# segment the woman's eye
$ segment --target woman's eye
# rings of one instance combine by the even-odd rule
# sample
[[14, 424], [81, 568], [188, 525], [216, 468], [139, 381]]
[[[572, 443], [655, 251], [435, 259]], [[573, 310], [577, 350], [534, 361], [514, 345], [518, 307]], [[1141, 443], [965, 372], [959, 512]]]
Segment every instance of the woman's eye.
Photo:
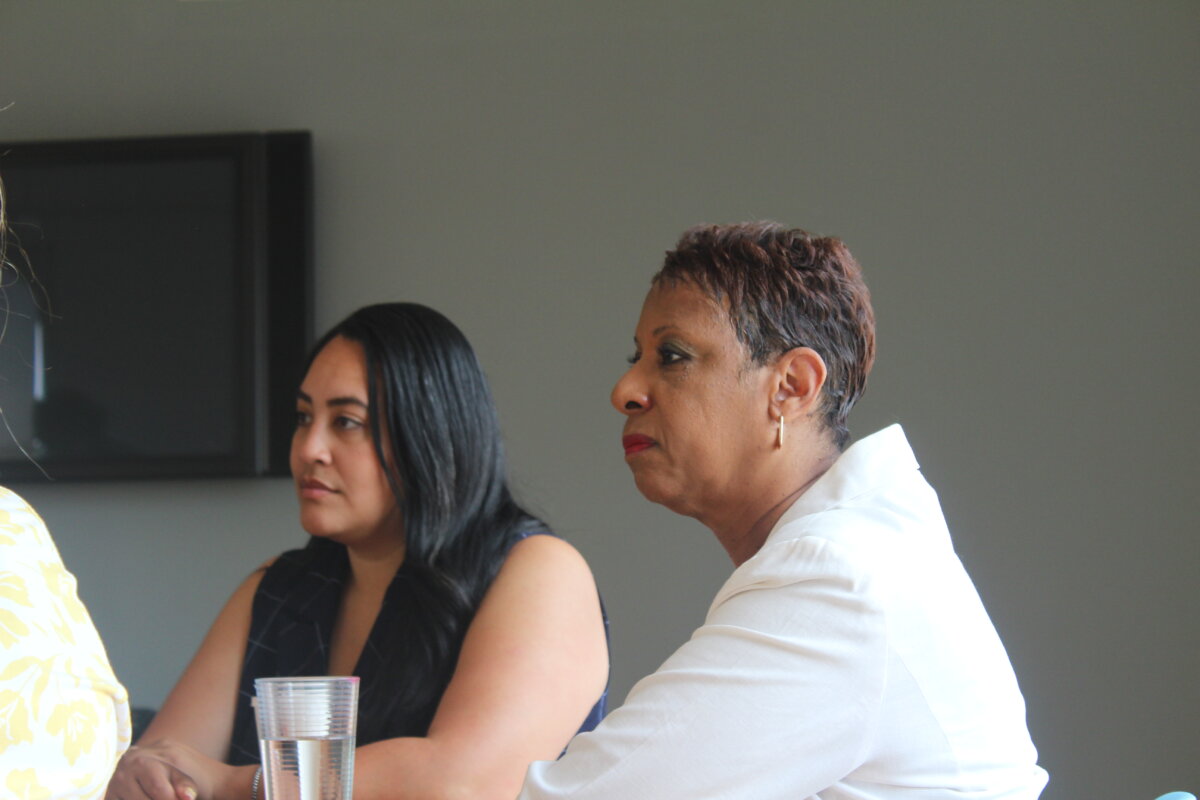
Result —
[[669, 366], [685, 359], [686, 355], [679, 350], [669, 347], [661, 347], [658, 351], [660, 362], [663, 366]]
[[311, 421], [311, 415], [307, 412], [300, 410], [296, 410], [296, 423], [297, 427], [302, 427], [308, 425]]
[[636, 352], [626, 358], [627, 363], [631, 365], [636, 364], [640, 360], [641, 356], [641, 352]]
[[364, 423], [357, 419], [350, 417], [340, 416], [336, 418], [335, 423], [338, 427], [344, 430], [353, 430], [363, 427]]

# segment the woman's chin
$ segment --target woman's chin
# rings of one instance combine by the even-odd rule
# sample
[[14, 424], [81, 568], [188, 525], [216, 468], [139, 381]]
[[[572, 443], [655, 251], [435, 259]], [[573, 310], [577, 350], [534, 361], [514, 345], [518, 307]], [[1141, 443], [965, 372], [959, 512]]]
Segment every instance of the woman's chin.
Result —
[[665, 481], [655, 478], [658, 476], [635, 473], [635, 485], [646, 500], [664, 506], [673, 511], [680, 513], [679, 508], [682, 504], [682, 500], [678, 487], [669, 485]]
[[318, 519], [314, 520], [306, 519], [302, 516], [300, 522], [303, 529], [310, 535], [317, 538], [336, 539], [341, 532], [341, 529], [324, 523]]
[[332, 532], [328, 532], [318, 529], [312, 530], [306, 529], [306, 532], [311, 536], [315, 538], [336, 540], [336, 536]]

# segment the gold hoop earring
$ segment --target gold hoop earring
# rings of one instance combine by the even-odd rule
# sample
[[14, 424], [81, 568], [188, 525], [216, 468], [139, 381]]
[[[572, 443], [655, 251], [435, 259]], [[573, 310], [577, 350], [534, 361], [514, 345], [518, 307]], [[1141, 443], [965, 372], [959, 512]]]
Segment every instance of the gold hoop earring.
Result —
[[778, 423], [776, 443], [776, 449], [782, 449], [784, 442], [784, 435], [785, 427], [784, 416], [780, 415], [778, 419]]

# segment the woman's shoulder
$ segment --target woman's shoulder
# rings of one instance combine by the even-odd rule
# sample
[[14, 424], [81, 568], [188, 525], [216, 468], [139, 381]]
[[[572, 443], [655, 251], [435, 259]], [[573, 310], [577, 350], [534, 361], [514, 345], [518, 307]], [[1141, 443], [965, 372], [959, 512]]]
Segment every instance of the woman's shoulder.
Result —
[[0, 485], [0, 509], [16, 508], [28, 505], [17, 493], [6, 487]]
[[0, 562], [13, 570], [18, 562], [30, 565], [43, 562], [61, 565], [61, 560], [57, 547], [41, 517], [20, 495], [4, 487], [0, 487], [0, 549]]
[[515, 537], [510, 547], [502, 569], [512, 564], [524, 569], [542, 569], [573, 564], [587, 566], [582, 554], [571, 544], [548, 529], [542, 528], [523, 531]]
[[[599, 592], [594, 575], [584, 556], [569, 542], [556, 535], [526, 535], [513, 544], [488, 592], [492, 599], [518, 596], [530, 599], [536, 596], [538, 605], [581, 602], [589, 606], [598, 602]], [[607, 617], [600, 604], [601, 615], [607, 628]]]
[[594, 576], [583, 554], [568, 541], [547, 531], [540, 531], [520, 537], [511, 547], [495, 578], [485, 594], [479, 611], [488, 610], [489, 626], [500, 618], [520, 621], [521, 628], [527, 625], [531, 611], [543, 610], [542, 623], [550, 619], [594, 620], [607, 637], [608, 621]]
[[28, 529], [45, 529], [44, 523], [32, 506], [19, 495], [10, 489], [0, 486], [0, 531], [11, 531], [15, 533], [17, 528]]

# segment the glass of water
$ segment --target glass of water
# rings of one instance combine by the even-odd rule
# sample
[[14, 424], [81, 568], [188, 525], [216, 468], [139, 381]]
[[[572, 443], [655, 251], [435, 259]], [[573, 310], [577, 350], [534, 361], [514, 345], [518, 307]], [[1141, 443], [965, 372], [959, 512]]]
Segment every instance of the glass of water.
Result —
[[351, 800], [359, 681], [358, 677], [325, 676], [319, 677], [265, 678], [255, 680], [255, 706], [263, 771], [263, 785], [265, 800]]

